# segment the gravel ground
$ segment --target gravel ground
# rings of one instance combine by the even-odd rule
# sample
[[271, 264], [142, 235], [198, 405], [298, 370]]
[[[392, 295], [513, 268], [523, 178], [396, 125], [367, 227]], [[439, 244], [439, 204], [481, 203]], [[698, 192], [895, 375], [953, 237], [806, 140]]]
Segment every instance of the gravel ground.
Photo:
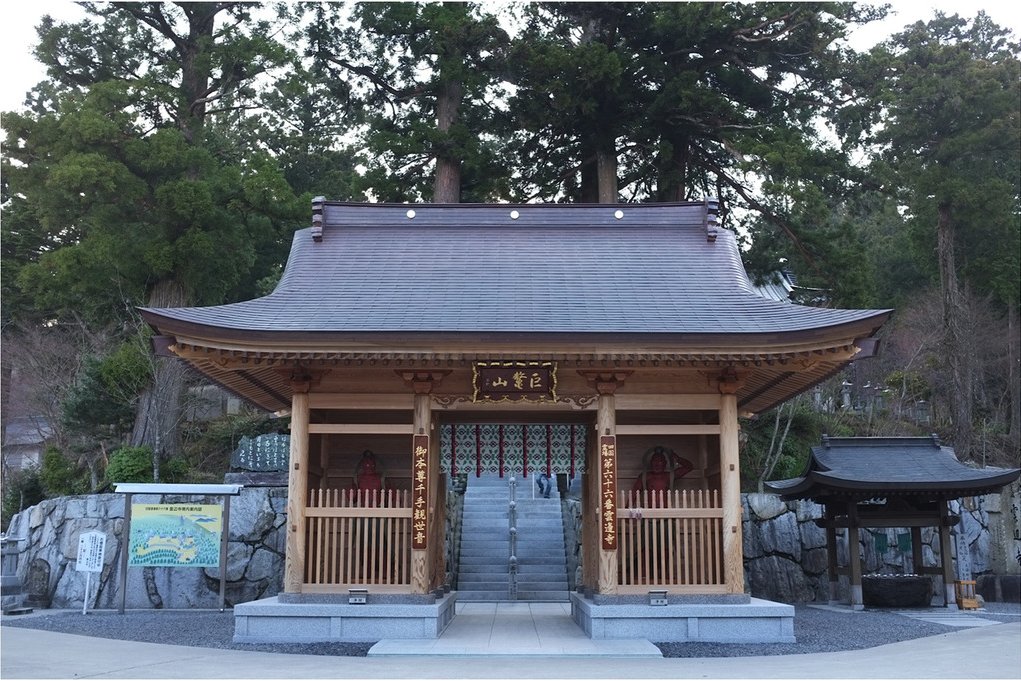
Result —
[[[2, 625], [46, 630], [90, 636], [178, 645], [281, 653], [344, 656], [365, 656], [372, 643], [250, 644], [233, 643], [233, 612], [146, 610], [126, 612], [123, 616], [113, 611], [93, 611], [83, 617], [79, 611], [39, 611], [30, 615], [1, 617]], [[665, 657], [728, 657], [803, 654], [868, 648], [894, 642], [948, 633], [959, 628], [918, 620], [883, 610], [869, 610], [861, 612], [836, 611], [800, 605], [796, 609], [794, 624], [796, 644], [774, 644], [657, 643]], [[1021, 618], [1021, 603], [989, 603], [975, 615], [1000, 622], [1018, 622]], [[937, 615], [943, 612], [935, 608], [931, 613]]]

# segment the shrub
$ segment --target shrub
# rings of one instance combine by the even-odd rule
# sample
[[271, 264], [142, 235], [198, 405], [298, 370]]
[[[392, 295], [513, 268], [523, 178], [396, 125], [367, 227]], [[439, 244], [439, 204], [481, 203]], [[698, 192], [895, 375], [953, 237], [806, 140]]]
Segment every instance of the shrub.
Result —
[[140, 447], [123, 447], [116, 450], [110, 455], [106, 473], [106, 480], [111, 483], [140, 483], [153, 482], [152, 457], [152, 449], [146, 446]]
[[45, 496], [38, 469], [32, 468], [9, 472], [5, 477], [2, 495], [2, 527], [7, 528], [11, 520], [15, 514], [42, 501]]
[[89, 486], [87, 475], [58, 449], [51, 446], [44, 450], [39, 478], [43, 489], [48, 498], [87, 493]]

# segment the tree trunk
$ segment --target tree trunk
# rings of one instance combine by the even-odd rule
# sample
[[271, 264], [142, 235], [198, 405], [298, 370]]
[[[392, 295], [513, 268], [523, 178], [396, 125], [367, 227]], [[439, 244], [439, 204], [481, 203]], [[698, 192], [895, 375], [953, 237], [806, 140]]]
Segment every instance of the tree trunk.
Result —
[[[151, 384], [139, 397], [136, 408], [136, 416], [130, 442], [132, 446], [148, 446], [153, 454], [153, 476], [155, 481], [160, 481], [160, 464], [179, 453], [179, 427], [183, 411], [182, 401], [186, 368], [178, 359], [152, 356]], [[187, 300], [179, 283], [169, 280], [163, 280], [154, 287], [149, 296], [149, 305], [153, 307], [177, 307], [187, 305]]]
[[950, 371], [952, 384], [951, 409], [954, 432], [953, 440], [957, 456], [963, 460], [970, 459], [973, 439], [972, 412], [974, 397], [970, 349], [967, 342], [967, 313], [956, 272], [955, 249], [955, 228], [952, 216], [952, 206], [948, 203], [941, 203], [938, 208], [937, 247], [942, 293], [944, 332], [944, 346]]
[[[449, 141], [441, 144], [436, 151], [436, 163], [433, 202], [438, 203], [460, 203], [461, 161], [450, 147]], [[458, 119], [460, 102], [463, 95], [462, 82], [454, 80], [442, 82], [437, 96], [436, 109], [437, 129], [446, 136]]]
[[1010, 414], [1009, 431], [1009, 438], [1013, 452], [1021, 451], [1021, 379], [1018, 364], [1021, 359], [1021, 330], [1019, 326], [1017, 303], [1011, 301], [1008, 305], [1007, 319], [1008, 333], [1007, 345], [1008, 349], [1008, 382], [1010, 394], [1010, 401], [1009, 410]]
[[617, 158], [614, 138], [607, 136], [598, 143], [596, 163], [598, 187], [598, 203], [618, 203], [618, 195]]
[[206, 99], [209, 95], [210, 72], [209, 57], [206, 53], [213, 40], [214, 18], [222, 8], [219, 3], [188, 3], [182, 6], [188, 19], [188, 36], [177, 43], [181, 62], [181, 91], [182, 95], [181, 108], [178, 113], [178, 124], [188, 142], [193, 143], [200, 141], [207, 107]]
[[656, 198], [657, 202], [677, 202], [684, 201], [687, 182], [687, 169], [690, 155], [689, 142], [686, 136], [676, 135], [663, 140], [657, 170], [657, 187]]

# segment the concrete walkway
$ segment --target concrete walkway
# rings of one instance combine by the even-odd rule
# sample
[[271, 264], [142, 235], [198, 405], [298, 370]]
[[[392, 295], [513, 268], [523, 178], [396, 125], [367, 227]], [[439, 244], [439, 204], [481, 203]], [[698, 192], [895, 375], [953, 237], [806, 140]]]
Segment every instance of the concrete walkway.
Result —
[[570, 603], [554, 602], [545, 603], [511, 602], [470, 602], [456, 604], [456, 617], [438, 639], [414, 640], [381, 640], [369, 650], [368, 656], [425, 655], [459, 656], [466, 655], [509, 656], [569, 656], [662, 657], [660, 650], [646, 639], [596, 641], [588, 638], [570, 617]]
[[974, 628], [862, 650], [807, 655], [719, 658], [655, 658], [567, 656], [545, 657], [521, 656], [409, 656], [356, 658], [262, 653], [173, 646], [87, 637], [4, 626], [0, 640], [0, 677], [6, 679], [134, 678], [139, 679], [353, 679], [555, 679], [638, 679], [642, 678], [705, 679], [1017, 679], [1021, 664], [1021, 625], [1012, 623]]

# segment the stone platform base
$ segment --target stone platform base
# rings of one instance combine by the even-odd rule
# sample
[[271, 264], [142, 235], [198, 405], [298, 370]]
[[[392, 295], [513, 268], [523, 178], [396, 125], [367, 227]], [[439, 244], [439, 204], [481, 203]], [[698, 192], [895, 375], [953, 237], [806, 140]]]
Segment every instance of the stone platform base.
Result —
[[604, 598], [601, 604], [579, 593], [571, 593], [572, 618], [591, 639], [607, 639], [644, 638], [656, 642], [795, 643], [793, 626], [794, 606], [752, 598], [744, 603], [682, 603], [672, 602], [664, 606], [634, 603], [611, 604]]
[[449, 593], [428, 603], [373, 603], [358, 605], [336, 602], [282, 602], [276, 597], [236, 605], [234, 643], [245, 643], [373, 642], [383, 639], [436, 639], [454, 618], [456, 595]]

